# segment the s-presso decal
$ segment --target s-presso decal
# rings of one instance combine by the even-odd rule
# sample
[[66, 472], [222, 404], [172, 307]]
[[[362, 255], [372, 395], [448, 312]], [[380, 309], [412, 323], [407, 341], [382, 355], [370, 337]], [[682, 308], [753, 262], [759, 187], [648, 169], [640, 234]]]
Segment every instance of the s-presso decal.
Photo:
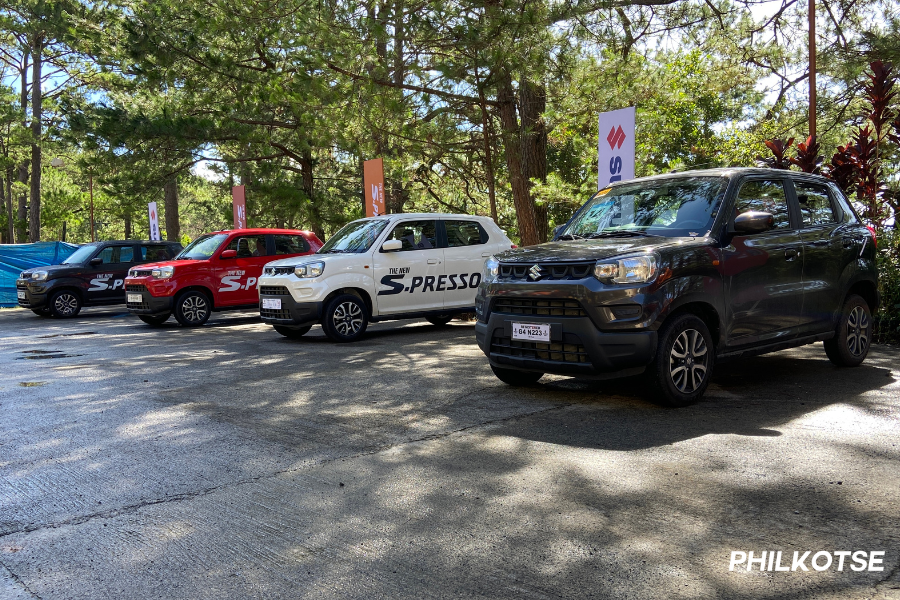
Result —
[[381, 284], [389, 287], [390, 289], [378, 291], [378, 295], [393, 295], [405, 292], [412, 293], [416, 291], [423, 292], [451, 291], [459, 289], [477, 288], [481, 281], [481, 274], [477, 272], [469, 274], [444, 274], [437, 276], [413, 276], [408, 283], [405, 274], [389, 274], [382, 277]]

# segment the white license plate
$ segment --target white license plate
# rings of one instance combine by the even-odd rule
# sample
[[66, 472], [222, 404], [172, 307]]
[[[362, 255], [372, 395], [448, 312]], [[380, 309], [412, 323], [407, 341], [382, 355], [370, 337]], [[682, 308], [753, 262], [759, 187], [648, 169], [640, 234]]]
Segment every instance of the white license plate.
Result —
[[512, 340], [550, 342], [550, 324], [532, 324], [512, 323]]
[[17, 297], [20, 299], [25, 299], [26, 297], [26, 292], [22, 290], [17, 290]]
[[142, 296], [141, 294], [133, 293], [128, 293], [127, 296], [127, 302], [134, 303], [141, 303], [142, 301]]
[[281, 310], [281, 299], [275, 299], [264, 298], [262, 301], [262, 308], [267, 309], [272, 309]]

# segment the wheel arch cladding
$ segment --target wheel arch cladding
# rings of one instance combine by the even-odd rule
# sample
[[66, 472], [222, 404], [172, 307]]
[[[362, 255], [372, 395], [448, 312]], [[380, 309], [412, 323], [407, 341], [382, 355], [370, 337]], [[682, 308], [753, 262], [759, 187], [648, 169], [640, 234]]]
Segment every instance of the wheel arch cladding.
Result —
[[707, 327], [713, 340], [715, 346], [719, 347], [721, 331], [720, 315], [715, 307], [708, 303], [700, 301], [691, 301], [678, 306], [668, 314], [662, 325], [684, 314], [691, 314], [701, 319]]
[[215, 306], [214, 296], [211, 290], [210, 290], [204, 286], [196, 285], [192, 285], [178, 290], [176, 297], [180, 299], [185, 294], [191, 292], [199, 292], [205, 295], [209, 301], [211, 311]]
[[877, 287], [873, 281], [866, 280], [862, 280], [854, 283], [849, 289], [843, 299], [841, 305], [841, 309], [851, 295], [859, 295], [865, 300], [869, 307], [870, 313], [875, 314], [878, 308], [878, 298]]
[[368, 313], [368, 317], [371, 317], [373, 313], [373, 304], [368, 292], [362, 289], [353, 287], [343, 287], [330, 292], [326, 297], [322, 303], [323, 310], [332, 299], [340, 295], [347, 294], [358, 296], [363, 302]]

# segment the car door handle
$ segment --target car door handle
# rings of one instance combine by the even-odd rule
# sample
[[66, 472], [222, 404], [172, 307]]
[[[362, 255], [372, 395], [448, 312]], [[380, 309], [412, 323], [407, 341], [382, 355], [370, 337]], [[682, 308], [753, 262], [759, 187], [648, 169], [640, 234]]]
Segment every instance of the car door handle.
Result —
[[795, 259], [799, 254], [799, 250], [791, 248], [787, 248], [789, 249], [785, 249], [785, 256], [786, 260], [791, 261]]
[[811, 242], [810, 245], [815, 246], [825, 246], [829, 245], [830, 241], [828, 240], [816, 240], [818, 241]]
[[842, 239], [842, 244], [844, 248], [850, 248], [854, 246], [857, 242], [858, 241], [854, 239], [849, 237], [846, 237]]
[[427, 264], [439, 264], [439, 261], [436, 259], [428, 259], [427, 262]]

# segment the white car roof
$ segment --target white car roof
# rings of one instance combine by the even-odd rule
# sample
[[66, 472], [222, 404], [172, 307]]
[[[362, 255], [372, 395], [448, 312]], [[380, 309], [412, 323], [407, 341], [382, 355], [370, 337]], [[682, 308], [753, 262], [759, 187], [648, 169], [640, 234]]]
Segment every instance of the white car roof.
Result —
[[449, 218], [454, 219], [458, 218], [463, 219], [493, 222], [492, 218], [465, 214], [443, 213], [393, 213], [391, 214], [386, 214], [375, 217], [369, 217], [357, 220], [364, 220], [387, 219], [391, 220], [406, 219], [410, 218], [415, 219], [445, 219]]

